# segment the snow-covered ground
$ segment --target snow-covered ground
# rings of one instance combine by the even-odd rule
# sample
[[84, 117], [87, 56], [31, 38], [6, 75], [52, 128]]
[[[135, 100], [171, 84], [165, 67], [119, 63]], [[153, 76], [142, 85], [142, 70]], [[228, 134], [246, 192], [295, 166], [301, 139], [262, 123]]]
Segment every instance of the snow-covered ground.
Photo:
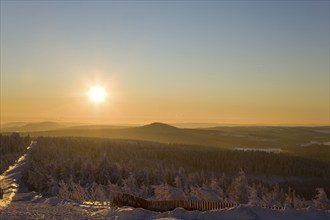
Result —
[[306, 147], [317, 145], [330, 146], [330, 142], [329, 141], [327, 142], [311, 141], [307, 143], [304, 143], [300, 144], [297, 146]]
[[241, 151], [260, 151], [270, 153], [281, 153], [285, 151], [280, 148], [260, 148], [244, 147], [237, 147], [235, 148], [234, 149], [234, 150]]
[[169, 220], [182, 219], [220, 219], [224, 220], [229, 219], [273, 220], [278, 219], [303, 220], [330, 220], [330, 212], [326, 210], [322, 210], [313, 208], [302, 209], [298, 210], [287, 207], [283, 210], [273, 210], [259, 207], [244, 205], [229, 209], [224, 210], [198, 211], [190, 211], [180, 208], [176, 208], [175, 210], [166, 212], [155, 212], [139, 208], [123, 207], [111, 207], [99, 209], [78, 204], [61, 200], [56, 197], [46, 198], [35, 192], [29, 192], [21, 179], [22, 172], [26, 169], [26, 162], [29, 158], [30, 153], [35, 144], [33, 141], [28, 149], [27, 153], [18, 160], [16, 164], [11, 167], [0, 176], [1, 185], [5, 190], [4, 199], [0, 201], [0, 220], [33, 219], [91, 219], [95, 220], [108, 219], [114, 219], [118, 220], [123, 219], [127, 220], [134, 219], [140, 220], [147, 219]]
[[128, 220], [143, 220], [156, 219], [161, 220], [169, 219], [173, 220], [178, 219], [189, 219], [202, 220], [206, 219], [215, 220], [221, 219], [226, 220], [240, 219], [245, 220], [276, 220], [280, 219], [301, 220], [330, 220], [330, 214], [328, 211], [311, 208], [297, 210], [288, 207], [281, 211], [243, 205], [233, 208], [225, 210], [197, 211], [190, 211], [180, 208], [176, 208], [175, 210], [166, 212], [155, 212], [139, 208], [123, 207], [119, 208], [115, 207], [96, 210], [91, 208], [83, 209], [78, 204], [63, 202], [54, 197], [49, 199], [42, 199], [38, 201], [13, 202], [10, 206], [1, 213], [0, 218], [1, 220], [28, 219], [83, 219], [98, 220], [105, 219]]
[[330, 220], [330, 215], [328, 211], [311, 208], [300, 210], [293, 209], [288, 207], [282, 211], [267, 209], [259, 207], [254, 207], [242, 205], [235, 208], [225, 210], [199, 211], [188, 211], [182, 208], [178, 208], [172, 211], [160, 213], [158, 212], [154, 212], [142, 209], [134, 209], [129, 207], [123, 208], [107, 209], [101, 210], [92, 214], [92, 216], [97, 217], [104, 217], [108, 219], [123, 219], [127, 220], [144, 219], [187, 219], [202, 220], [206, 219], [211, 220], [235, 220], [239, 219], [264, 220], [276, 220], [280, 219], [283, 220], [287, 219], [294, 220]]
[[39, 194], [34, 192], [29, 192], [27, 188], [21, 180], [22, 173], [26, 168], [26, 162], [29, 158], [31, 151], [36, 144], [36, 142], [32, 142], [30, 146], [27, 149], [27, 153], [18, 159], [16, 163], [3, 173], [0, 177], [1, 188], [5, 190], [3, 197], [0, 201], [0, 219], [3, 220], [30, 219], [87, 219], [87, 211], [77, 206], [62, 204], [60, 204], [58, 199], [54, 198], [46, 199]]
[[88, 219], [88, 211], [83, 209], [78, 206], [56, 203], [53, 201], [47, 201], [50, 199], [46, 199], [38, 201], [34, 201], [33, 193], [28, 193], [23, 196], [17, 197], [17, 199], [14, 198], [13, 202], [5, 209], [1, 211], [0, 215], [0, 219], [3, 220], [31, 219], [59, 219], [63, 220], [68, 219]]
[[17, 192], [26, 192], [27, 190], [23, 183], [22, 185], [21, 178], [22, 173], [26, 168], [26, 161], [28, 158], [30, 154], [33, 147], [35, 146], [36, 142], [31, 142], [30, 146], [27, 147], [27, 153], [18, 159], [15, 164], [11, 166], [1, 175], [0, 176], [0, 187], [5, 190], [4, 191], [3, 199], [1, 200], [0, 201], [0, 211], [9, 205], [12, 201]]

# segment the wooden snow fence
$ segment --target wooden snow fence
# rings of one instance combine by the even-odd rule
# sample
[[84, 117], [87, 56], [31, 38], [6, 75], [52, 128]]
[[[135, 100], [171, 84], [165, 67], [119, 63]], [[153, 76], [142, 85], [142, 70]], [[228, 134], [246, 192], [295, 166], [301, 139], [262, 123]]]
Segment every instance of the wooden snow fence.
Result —
[[128, 194], [124, 193], [118, 193], [114, 196], [113, 203], [118, 206], [130, 206], [136, 208], [143, 208], [148, 210], [157, 211], [169, 211], [173, 210], [178, 207], [183, 208], [187, 210], [197, 210], [202, 211], [220, 209], [226, 209], [239, 206], [239, 203], [234, 203], [214, 201], [194, 200], [166, 200], [162, 201], [148, 200]]
[[284, 208], [283, 207], [275, 206], [262, 205], [261, 207], [264, 208], [275, 210], [283, 210]]
[[148, 201], [142, 198], [134, 196], [129, 194], [123, 193], [117, 193], [114, 195], [113, 202], [114, 204], [120, 207], [123, 206], [131, 206], [135, 208], [141, 208], [148, 209]]
[[169, 211], [179, 207], [183, 208], [187, 210], [197, 210], [202, 211], [219, 209], [223, 209], [235, 207], [239, 205], [238, 203], [229, 203], [214, 201], [193, 200], [178, 200], [158, 201], [154, 201], [150, 200], [152, 201], [148, 201], [148, 210], [157, 211]]
[[[227, 209], [239, 206], [239, 203], [235, 203], [215, 201], [193, 200], [166, 200], [162, 201], [148, 200], [128, 194], [124, 193], [116, 193], [113, 199], [113, 203], [118, 206], [130, 206], [136, 208], [141, 208], [149, 210], [161, 212], [162, 211], [170, 211], [175, 209], [179, 207], [183, 208], [187, 210], [197, 210], [201, 211], [212, 210]], [[283, 207], [275, 206], [270, 206], [264, 205], [260, 207], [275, 210], [283, 210]]]

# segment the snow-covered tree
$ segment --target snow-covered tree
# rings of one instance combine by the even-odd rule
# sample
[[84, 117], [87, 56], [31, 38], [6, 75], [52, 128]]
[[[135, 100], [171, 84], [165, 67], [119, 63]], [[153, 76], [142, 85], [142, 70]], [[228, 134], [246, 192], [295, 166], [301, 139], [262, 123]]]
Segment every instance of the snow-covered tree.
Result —
[[296, 206], [295, 201], [296, 203], [295, 199], [296, 200], [295, 190], [294, 190], [289, 187], [288, 192], [289, 193], [285, 193], [284, 204], [284, 206], [293, 207], [295, 207]]
[[68, 200], [72, 200], [81, 203], [87, 199], [86, 189], [82, 187], [79, 183], [75, 183], [71, 180], [73, 179], [71, 177], [70, 179], [67, 183], [62, 180], [59, 183], [59, 192], [58, 194], [59, 198], [65, 199]]
[[143, 183], [139, 190], [139, 196], [143, 198], [148, 198], [149, 196], [149, 187], [148, 187], [144, 184]]
[[59, 188], [57, 179], [50, 175], [48, 175], [47, 178], [47, 183], [48, 189], [46, 190], [46, 194], [49, 195], [57, 195], [59, 191]]
[[242, 204], [247, 204], [249, 200], [248, 198], [249, 196], [249, 188], [246, 176], [244, 171], [242, 170], [244, 169], [240, 169], [236, 178], [233, 180], [230, 189], [231, 187], [229, 194], [230, 200], [235, 201], [233, 202], [238, 202]]
[[175, 187], [182, 189], [183, 189], [182, 177], [181, 177], [178, 175], [177, 175], [174, 180]]
[[71, 191], [71, 199], [80, 203], [81, 203], [87, 199], [86, 193], [86, 189], [79, 184], [80, 183], [74, 183], [71, 178], [69, 182], [69, 187]]
[[225, 196], [224, 197], [224, 193], [222, 189], [219, 184], [218, 180], [214, 177], [212, 177], [210, 182], [209, 187], [213, 192], [216, 196], [222, 200], [223, 200]]
[[93, 183], [89, 185], [86, 193], [86, 200], [92, 201], [96, 201], [103, 202], [109, 200], [109, 194], [105, 191], [104, 186], [95, 182], [93, 182]]
[[279, 184], [275, 184], [272, 190], [266, 193], [266, 195], [264, 195], [264, 199], [267, 205], [270, 206], [282, 206], [285, 201], [286, 197], [286, 196], [282, 189], [280, 189]]
[[305, 208], [309, 205], [308, 204], [304, 198], [299, 195], [295, 198], [295, 208]]
[[155, 199], [158, 200], [170, 200], [172, 199], [170, 187], [168, 184], [160, 184], [162, 185], [153, 186], [155, 195]]
[[130, 173], [129, 177], [123, 180], [123, 186], [122, 188], [125, 193], [133, 194], [134, 195], [138, 192], [137, 183], [135, 177], [133, 173]]
[[315, 207], [323, 209], [329, 209], [330, 207], [330, 201], [327, 196], [326, 193], [323, 188], [317, 188], [316, 191], [317, 189], [317, 194], [314, 200], [313, 199]]
[[98, 183], [106, 185], [107, 183], [110, 178], [109, 172], [110, 170], [110, 164], [108, 159], [104, 154], [97, 168], [97, 179]]
[[219, 184], [221, 188], [223, 191], [223, 196], [225, 199], [228, 195], [228, 191], [227, 187], [228, 189], [228, 184], [225, 173], [222, 173], [222, 174], [219, 180]]
[[218, 190], [220, 188], [218, 180], [213, 176], [211, 179], [209, 186], [212, 190]]
[[59, 190], [58, 197], [62, 199], [66, 199], [67, 200], [71, 198], [71, 190], [69, 190], [69, 188], [67, 184], [62, 180], [59, 183]]
[[264, 205], [263, 198], [262, 200], [262, 195], [260, 194], [260, 190], [259, 185], [254, 185], [256, 184], [252, 185], [249, 189], [249, 196], [248, 198], [249, 202], [248, 204], [256, 206], [259, 206]]
[[108, 192], [109, 195], [109, 199], [112, 201], [115, 195], [119, 192], [121, 192], [121, 190], [120, 186], [116, 185], [118, 184], [113, 184], [109, 181], [106, 188]]

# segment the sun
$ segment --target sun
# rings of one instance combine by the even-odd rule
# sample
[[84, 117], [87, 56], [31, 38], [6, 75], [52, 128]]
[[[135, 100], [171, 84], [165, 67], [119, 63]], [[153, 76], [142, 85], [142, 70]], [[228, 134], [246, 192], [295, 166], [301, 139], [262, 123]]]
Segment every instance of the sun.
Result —
[[91, 101], [95, 103], [100, 103], [104, 101], [107, 95], [107, 94], [105, 90], [102, 86], [98, 85], [95, 85], [90, 88], [88, 92], [88, 96]]

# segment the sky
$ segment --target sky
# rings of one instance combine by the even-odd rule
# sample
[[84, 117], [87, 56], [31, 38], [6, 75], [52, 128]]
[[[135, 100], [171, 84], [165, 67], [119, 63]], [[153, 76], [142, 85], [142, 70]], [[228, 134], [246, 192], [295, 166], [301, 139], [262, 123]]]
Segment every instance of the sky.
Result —
[[[1, 123], [20, 121], [47, 121], [119, 124], [143, 124], [159, 121], [167, 123], [195, 122], [270, 125], [329, 125], [329, 1], [138, 1], [1, 1]], [[103, 86], [107, 93], [105, 101], [97, 104], [89, 100], [87, 94], [90, 87], [95, 85]]]

